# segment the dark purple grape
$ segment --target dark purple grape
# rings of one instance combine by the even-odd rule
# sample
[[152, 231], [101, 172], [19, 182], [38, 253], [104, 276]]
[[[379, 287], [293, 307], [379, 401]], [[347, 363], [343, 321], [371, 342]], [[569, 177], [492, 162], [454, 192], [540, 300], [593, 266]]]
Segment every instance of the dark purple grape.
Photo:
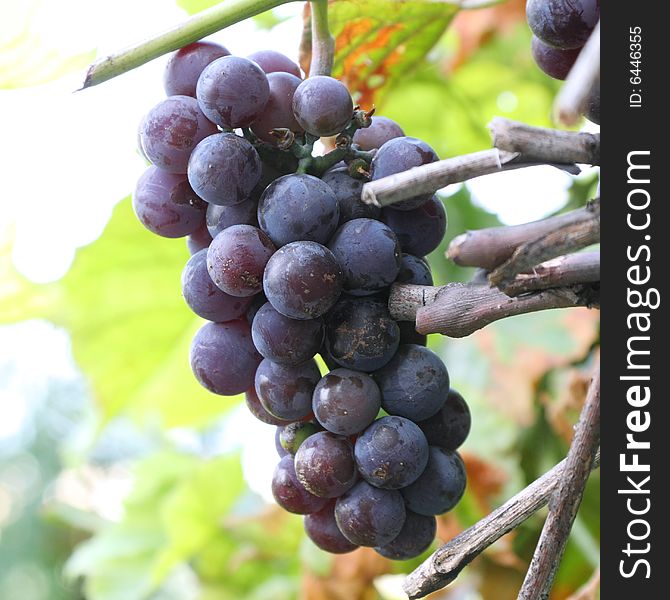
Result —
[[272, 415], [283, 420], [294, 421], [302, 419], [310, 415], [312, 410], [311, 401], [314, 389], [320, 378], [320, 374], [317, 364], [313, 359], [296, 366], [281, 365], [264, 358], [258, 367], [255, 376], [255, 389], [263, 407]]
[[263, 287], [268, 300], [277, 311], [291, 319], [314, 319], [326, 313], [336, 302], [341, 292], [343, 278], [341, 268], [331, 251], [316, 242], [302, 241], [288, 244], [279, 249], [269, 260], [264, 273]]
[[327, 500], [316, 496], [307, 491], [302, 485], [296, 476], [293, 457], [290, 455], [285, 455], [280, 461], [275, 470], [272, 481], [272, 492], [275, 499], [280, 506], [289, 512], [296, 514], [308, 514], [317, 512], [326, 506]]
[[362, 546], [376, 547], [388, 544], [397, 537], [402, 529], [406, 516], [405, 506], [401, 494], [396, 490], [389, 490], [377, 488], [364, 481], [359, 481], [355, 486], [336, 501], [335, 510], [335, 516], [338, 527], [341, 532], [350, 542]]
[[174, 174], [151, 166], [139, 177], [132, 200], [133, 208], [138, 219], [150, 232], [169, 238], [183, 237], [196, 231], [203, 223], [204, 213], [206, 205], [195, 193], [184, 175]]
[[557, 48], [568, 49], [580, 48], [585, 44], [600, 18], [600, 0], [528, 0], [526, 6], [526, 15], [529, 26], [535, 35], [545, 43]]
[[316, 136], [323, 137], [339, 134], [349, 123], [353, 115], [353, 103], [349, 92], [344, 84], [334, 78], [326, 76], [312, 76], [302, 82], [295, 91], [293, 102], [293, 113], [304, 130]]
[[281, 434], [284, 429], [284, 426], [277, 426], [275, 429], [275, 448], [280, 459], [281, 459], [290, 454], [285, 450], [281, 444]]
[[252, 323], [252, 337], [257, 350], [266, 358], [278, 363], [288, 365], [298, 365], [314, 357], [319, 350], [324, 338], [324, 327], [321, 319], [299, 320], [289, 318], [276, 311], [269, 302], [259, 309]]
[[400, 346], [397, 352], [388, 364], [374, 373], [374, 377], [379, 386], [382, 396], [382, 407], [390, 414], [403, 416], [414, 421], [424, 420], [436, 414], [444, 404], [449, 391], [449, 376], [443, 361], [433, 352], [423, 346], [408, 344]]
[[592, 122], [599, 125], [600, 123], [600, 84], [598, 83], [591, 93], [588, 99], [586, 109], [584, 115]]
[[312, 408], [315, 416], [319, 423], [328, 430], [339, 435], [350, 436], [362, 431], [373, 422], [381, 407], [381, 396], [378, 386], [369, 375], [348, 369], [338, 368], [326, 374], [318, 383], [314, 391]]
[[405, 136], [401, 127], [394, 121], [386, 117], [380, 116], [373, 116], [371, 125], [366, 128], [358, 129], [353, 136], [353, 143], [358, 145], [361, 150], [368, 151], [375, 149], [379, 149], [383, 144], [392, 139]]
[[284, 128], [297, 133], [303, 133], [303, 129], [295, 118], [292, 109], [292, 102], [295, 91], [302, 81], [299, 77], [284, 72], [269, 73], [267, 77], [270, 88], [270, 96], [264, 110], [257, 118], [251, 126], [252, 131], [259, 139], [275, 145], [278, 139], [270, 133], [274, 129]]
[[377, 547], [374, 550], [381, 555], [392, 560], [409, 560], [417, 557], [427, 550], [435, 539], [437, 524], [435, 517], [416, 514], [410, 510], [406, 510], [406, 517], [403, 527], [397, 537], [389, 543], [383, 546]]
[[[371, 163], [372, 175], [372, 180], [376, 180], [426, 164], [434, 162], [439, 159], [438, 155], [427, 143], [412, 137], [397, 137], [388, 141], [381, 146]], [[413, 210], [430, 199], [432, 194], [424, 194], [392, 204], [394, 210]]]
[[206, 224], [212, 238], [225, 229], [231, 226], [242, 224], [251, 225], [257, 227], [257, 202], [252, 199], [247, 199], [240, 203], [230, 206], [224, 206], [213, 204], [208, 205], [206, 213]]
[[387, 287], [394, 282], [399, 272], [401, 257], [400, 246], [395, 234], [389, 227], [377, 220], [361, 218], [344, 223], [335, 233], [328, 246], [342, 267], [344, 278], [344, 292], [358, 296], [371, 295]]
[[282, 427], [279, 433], [279, 442], [281, 446], [285, 451], [294, 456], [304, 441], [311, 436], [324, 430], [318, 423], [307, 421], [296, 421]]
[[441, 409], [433, 416], [417, 423], [423, 432], [431, 446], [438, 446], [450, 450], [456, 450], [466, 439], [470, 431], [471, 423], [471, 417], [469, 407], [461, 395], [453, 388], [448, 391], [446, 400]]
[[424, 471], [416, 481], [401, 491], [408, 509], [419, 514], [428, 516], [442, 514], [454, 508], [461, 498], [465, 490], [466, 484], [466, 472], [463, 462], [458, 453], [435, 446], [430, 446], [428, 463]]
[[[267, 299], [263, 293], [259, 293], [252, 297], [252, 301], [246, 313], [246, 317], [247, 321], [253, 325], [253, 321], [257, 313], [260, 309], [267, 301]], [[253, 331], [252, 333], [252, 339], [253, 337]]]
[[324, 342], [319, 350], [319, 354], [330, 371], [340, 367], [340, 365], [334, 360], [332, 356], [328, 350], [325, 341], [324, 337]]
[[547, 45], [534, 35], [531, 42], [531, 53], [538, 67], [546, 74], [553, 78], [560, 80], [566, 79], [582, 48], [571, 49], [565, 50]]
[[261, 291], [264, 270], [268, 261], [275, 251], [274, 245], [264, 232], [250, 225], [235, 225], [225, 229], [214, 238], [208, 250], [207, 259], [208, 270], [213, 281], [221, 290], [231, 295], [241, 297], [251, 296]]
[[322, 431], [307, 438], [300, 446], [295, 456], [295, 468], [299, 480], [305, 488], [315, 495], [325, 498], [333, 498], [338, 497], [351, 488], [357, 480], [357, 476], [352, 444], [349, 439], [331, 433], [326, 431]]
[[197, 332], [191, 345], [190, 356], [191, 367], [198, 381], [208, 390], [221, 395], [235, 395], [243, 392], [253, 385], [255, 372], [262, 358], [257, 352], [252, 342], [249, 324], [243, 319], [221, 323], [207, 323]]
[[224, 47], [215, 43], [204, 41], [200, 41], [188, 45], [172, 54], [166, 65], [163, 82], [165, 91], [167, 96], [184, 95], [195, 97], [198, 78], [206, 66], [220, 57], [230, 55], [229, 51]]
[[155, 166], [172, 173], [186, 174], [190, 155], [197, 144], [205, 138], [217, 132], [216, 126], [206, 118], [201, 111], [196, 100], [188, 96], [172, 96], [160, 102], [149, 111], [142, 119], [139, 132], [140, 142], [143, 153]]
[[233, 56], [225, 56], [212, 62], [204, 69], [197, 82], [196, 96], [202, 112], [212, 121], [223, 128], [228, 129], [247, 127], [257, 119], [263, 111], [270, 95], [270, 90], [267, 78], [262, 69], [254, 62], [244, 58]]
[[207, 249], [211, 243], [212, 237], [210, 234], [205, 222], [193, 232], [186, 237], [187, 248], [192, 256], [201, 250]]
[[391, 360], [399, 345], [399, 329], [397, 324], [390, 316], [386, 303], [380, 300], [371, 298], [351, 299], [339, 301], [326, 318], [326, 348], [334, 360], [341, 366], [358, 371], [369, 372], [378, 370]]
[[199, 316], [210, 321], [219, 322], [231, 321], [244, 315], [252, 300], [251, 298], [234, 297], [220, 290], [214, 283], [209, 274], [207, 266], [207, 249], [203, 249], [192, 256], [186, 264], [182, 274], [181, 282], [184, 299], [193, 312]]
[[447, 225], [447, 216], [443, 204], [437, 196], [433, 197], [419, 207], [410, 211], [397, 211], [387, 208], [382, 210], [381, 219], [393, 230], [397, 237], [403, 252], [419, 256], [425, 256], [437, 248], [443, 239]]
[[422, 473], [428, 461], [428, 443], [423, 433], [416, 424], [408, 419], [397, 416], [384, 416], [372, 423], [358, 438], [355, 445], [355, 455], [358, 471], [367, 482], [377, 487], [387, 489], [401, 489], [415, 481]]
[[319, 511], [306, 516], [304, 519], [304, 528], [307, 535], [314, 543], [318, 547], [327, 552], [334, 554], [342, 554], [355, 550], [358, 546], [348, 541], [342, 534], [337, 525], [334, 514], [335, 500], [329, 500], [325, 507]]
[[410, 254], [402, 254], [400, 269], [395, 282], [401, 283], [432, 286], [433, 284], [433, 279], [430, 267], [426, 260]]
[[400, 332], [400, 345], [409, 344], [413, 344], [421, 346], [426, 346], [427, 342], [427, 336], [419, 333], [415, 330], [415, 321], [397, 321]]
[[280, 247], [292, 242], [305, 240], [325, 244], [335, 232], [339, 219], [339, 208], [337, 200], [331, 188], [321, 180], [313, 176], [305, 174], [294, 174], [281, 177], [270, 184], [263, 193], [258, 204], [258, 221], [261, 228], [265, 231], [276, 246]]
[[264, 423], [281, 427], [290, 423], [290, 421], [279, 419], [268, 413], [262, 405], [254, 388], [252, 385], [245, 393], [245, 400], [247, 407], [254, 417]]
[[362, 202], [361, 197], [361, 192], [364, 182], [350, 176], [346, 167], [328, 171], [322, 178], [322, 179], [333, 191], [337, 199], [340, 211], [339, 224], [340, 225], [357, 218], [365, 218], [376, 219], [380, 216], [381, 209], [376, 206]]
[[272, 50], [261, 50], [250, 54], [247, 58], [257, 63], [267, 75], [277, 72], [283, 72], [288, 73], [298, 78], [301, 77], [300, 69], [298, 65], [282, 53]]
[[227, 206], [238, 204], [247, 200], [260, 180], [261, 174], [261, 161], [255, 149], [247, 140], [234, 134], [220, 133], [206, 138], [194, 149], [188, 164], [188, 178], [191, 185], [198, 195], [209, 203]]

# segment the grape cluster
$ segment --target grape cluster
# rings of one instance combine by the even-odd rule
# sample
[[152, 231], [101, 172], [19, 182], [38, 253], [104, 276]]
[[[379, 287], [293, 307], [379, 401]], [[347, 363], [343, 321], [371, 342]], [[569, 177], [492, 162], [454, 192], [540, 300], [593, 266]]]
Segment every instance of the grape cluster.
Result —
[[[543, 72], [555, 79], [564, 80], [574, 64], [581, 50], [600, 19], [600, 0], [527, 0], [526, 9], [527, 21], [533, 33], [531, 45], [531, 53], [536, 63]], [[584, 115], [590, 120], [599, 124], [600, 120], [600, 94], [599, 86], [593, 91]]]
[[[267, 50], [245, 58], [233, 56], [222, 46], [201, 42], [180, 49], [168, 62], [164, 83], [168, 97], [148, 112], [139, 126], [140, 150], [152, 164], [138, 182], [132, 202], [139, 220], [151, 231], [165, 237], [186, 237], [191, 254], [182, 274], [182, 295], [193, 312], [208, 321], [194, 336], [189, 357], [196, 379], [211, 392], [222, 395], [245, 393], [247, 407], [256, 418], [275, 427], [279, 460], [271, 485], [276, 501], [289, 512], [305, 515], [305, 532], [320, 548], [333, 553], [348, 552], [360, 546], [372, 546], [383, 556], [399, 560], [417, 556], [434, 541], [437, 515], [452, 509], [463, 495], [467, 475], [457, 449], [469, 434], [470, 414], [466, 402], [450, 385], [448, 370], [410, 323], [397, 323], [387, 307], [388, 287], [395, 282], [433, 285], [425, 255], [437, 248], [445, 232], [447, 219], [442, 202], [432, 195], [421, 195], [381, 210], [360, 201], [364, 177], [375, 179], [438, 160], [435, 152], [426, 142], [407, 136], [394, 121], [357, 110], [345, 85], [330, 77], [317, 76], [301, 80], [299, 67], [283, 55]], [[337, 149], [346, 148], [319, 172], [304, 152], [310, 140], [338, 134]], [[318, 354], [330, 371], [322, 373], [315, 359]]]

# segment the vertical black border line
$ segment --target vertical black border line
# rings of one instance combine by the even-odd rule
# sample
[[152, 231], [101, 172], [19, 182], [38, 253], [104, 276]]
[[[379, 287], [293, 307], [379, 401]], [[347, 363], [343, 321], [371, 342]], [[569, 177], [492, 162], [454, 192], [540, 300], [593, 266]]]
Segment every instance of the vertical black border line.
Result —
[[[670, 275], [670, 233], [663, 231], [669, 198], [664, 179], [670, 175], [662, 142], [670, 127], [660, 107], [668, 93], [660, 89], [662, 84], [670, 81], [670, 32], [659, 10], [661, 5], [651, 2], [620, 2], [608, 0], [601, 5], [602, 182], [601, 186], [602, 208], [602, 370], [601, 597], [608, 600], [628, 597], [656, 599], [669, 597], [668, 582], [666, 524], [670, 503], [670, 426], [666, 418], [669, 399], [660, 379], [670, 371], [670, 340], [660, 320], [670, 296], [667, 292]], [[642, 592], [632, 597], [629, 592]]]

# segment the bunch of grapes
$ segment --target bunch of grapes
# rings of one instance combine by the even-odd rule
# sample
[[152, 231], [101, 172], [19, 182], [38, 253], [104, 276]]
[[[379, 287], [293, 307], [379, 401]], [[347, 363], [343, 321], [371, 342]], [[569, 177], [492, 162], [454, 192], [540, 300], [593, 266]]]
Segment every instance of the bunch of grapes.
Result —
[[[527, 21], [533, 33], [531, 48], [532, 55], [536, 63], [543, 72], [555, 79], [564, 80], [570, 71], [583, 47], [600, 19], [600, 0], [528, 0], [526, 6]], [[592, 93], [585, 115], [590, 120], [596, 123], [600, 123], [600, 92], [598, 87]]]
[[[275, 427], [279, 461], [272, 480], [273, 495], [284, 510], [303, 515], [306, 534], [323, 550], [340, 554], [365, 545], [392, 559], [407, 559], [422, 553], [435, 538], [436, 516], [452, 509], [463, 495], [467, 476], [457, 449], [469, 434], [470, 414], [466, 402], [450, 385], [448, 370], [411, 323], [394, 322], [387, 307], [389, 285], [398, 282], [432, 285], [432, 274], [424, 256], [438, 247], [446, 228], [446, 214], [440, 199], [431, 195], [418, 196], [381, 210], [361, 202], [361, 189], [366, 176], [375, 179], [435, 161], [439, 157], [427, 143], [405, 135], [396, 122], [356, 109], [347, 87], [332, 77], [316, 76], [301, 80], [299, 67], [283, 55], [267, 50], [245, 58], [233, 56], [222, 46], [201, 42], [182, 48], [169, 60], [164, 81], [168, 97], [148, 112], [139, 126], [140, 149], [152, 164], [139, 180], [133, 199], [136, 215], [151, 232], [167, 237], [187, 237], [192, 255], [182, 274], [182, 292], [191, 310], [208, 321], [194, 336], [190, 359], [195, 378], [209, 391], [225, 396], [244, 392], [249, 410], [260, 420]], [[336, 135], [336, 149], [324, 157], [310, 157], [311, 145], [317, 138]], [[323, 377], [315, 359], [318, 354], [330, 370]]]

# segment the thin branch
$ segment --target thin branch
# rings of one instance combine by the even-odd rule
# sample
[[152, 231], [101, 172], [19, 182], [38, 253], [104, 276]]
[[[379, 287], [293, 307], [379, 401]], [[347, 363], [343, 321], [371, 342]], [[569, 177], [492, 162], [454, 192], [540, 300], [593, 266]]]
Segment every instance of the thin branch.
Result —
[[525, 224], [510, 226], [505, 226], [469, 231], [453, 239], [447, 251], [447, 257], [460, 266], [470, 266], [481, 267], [491, 271], [509, 259], [521, 245], [541, 239], [554, 232], [582, 224], [587, 230], [599, 225], [599, 199], [585, 207], [560, 215]]
[[519, 273], [527, 273], [535, 266], [549, 259], [585, 248], [600, 241], [600, 201], [598, 199], [585, 207], [586, 214], [584, 218], [566, 222], [559, 227], [545, 235], [541, 235], [518, 246], [510, 258], [490, 273], [489, 280], [492, 284], [504, 289], [512, 283]]
[[600, 441], [600, 376], [598, 366], [588, 392], [568, 455], [565, 461], [564, 474], [552, 495], [549, 505], [549, 512], [528, 571], [517, 600], [547, 600], [553, 584], [554, 578], [562, 557], [583, 496], [584, 491]]
[[581, 51], [555, 101], [554, 110], [560, 123], [570, 126], [576, 124], [580, 119], [594, 86], [598, 83], [600, 76], [600, 22], [599, 22], [584, 47]]
[[388, 305], [392, 317], [397, 320], [408, 321], [415, 320], [417, 332], [422, 334], [437, 333], [457, 338], [465, 337], [495, 321], [512, 316], [550, 309], [582, 306], [599, 307], [599, 286], [578, 285], [551, 289], [511, 298], [499, 289], [476, 283], [452, 283], [438, 288], [408, 284], [396, 284], [392, 286]]
[[[481, 553], [504, 535], [512, 530], [545, 506], [567, 472], [565, 459], [494, 511], [471, 527], [462, 532], [436, 551], [421, 565], [406, 578], [403, 588], [411, 600], [418, 599], [444, 587], [453, 581], [465, 567]], [[601, 462], [599, 452], [593, 461], [591, 467], [596, 470]]]
[[330, 32], [328, 22], [328, 0], [311, 0], [311, 16], [312, 46], [310, 70], [309, 72], [310, 76], [325, 75], [329, 76], [331, 74], [334, 58], [335, 42]]
[[503, 290], [508, 296], [516, 296], [530, 291], [586, 283], [600, 282], [600, 251], [575, 253], [561, 256], [540, 264], [533, 268], [532, 273], [521, 273], [508, 285]]
[[488, 125], [492, 135], [493, 144], [496, 148], [509, 152], [517, 152], [526, 156], [530, 156], [539, 161], [559, 163], [584, 163], [594, 165], [600, 165], [600, 135], [581, 132], [563, 131], [532, 126], [496, 116]]
[[[447, 185], [464, 181], [483, 175], [544, 164], [515, 152], [505, 152], [494, 148], [438, 161], [395, 174], [378, 180], [366, 183], [362, 190], [362, 199], [365, 203], [383, 207], [422, 194], [430, 194]], [[551, 165], [574, 173], [579, 171], [574, 165], [556, 164]]]
[[82, 89], [96, 85], [136, 68], [162, 55], [176, 50], [241, 21], [294, 0], [227, 0], [195, 15], [186, 21], [152, 38], [143, 41], [96, 61], [88, 69]]

